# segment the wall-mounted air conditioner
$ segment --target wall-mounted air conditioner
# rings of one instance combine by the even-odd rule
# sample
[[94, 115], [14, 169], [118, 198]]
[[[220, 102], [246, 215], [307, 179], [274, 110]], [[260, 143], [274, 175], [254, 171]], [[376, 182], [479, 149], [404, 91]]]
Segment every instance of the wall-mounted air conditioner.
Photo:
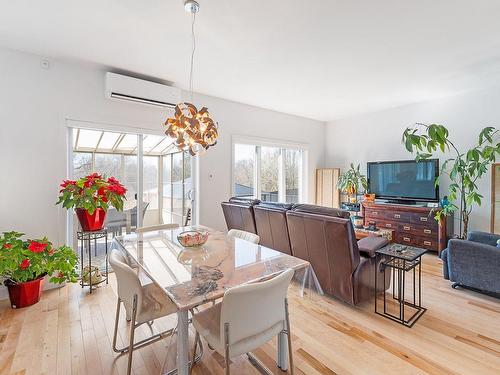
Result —
[[135, 78], [107, 72], [105, 76], [105, 96], [110, 99], [130, 101], [143, 104], [172, 108], [181, 101], [181, 92], [179, 89], [169, 86]]

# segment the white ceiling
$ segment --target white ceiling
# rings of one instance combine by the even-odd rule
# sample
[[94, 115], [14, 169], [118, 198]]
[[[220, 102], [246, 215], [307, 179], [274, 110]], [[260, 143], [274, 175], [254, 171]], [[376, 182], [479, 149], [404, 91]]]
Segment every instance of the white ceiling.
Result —
[[[288, 0], [200, 0], [201, 8], [196, 25], [198, 45], [195, 63], [195, 91], [236, 101], [325, 121], [500, 84], [500, 0]], [[190, 45], [190, 17], [184, 10], [182, 0], [30, 0], [0, 0], [0, 45], [54, 58], [82, 60], [167, 80], [182, 88], [187, 88]]]

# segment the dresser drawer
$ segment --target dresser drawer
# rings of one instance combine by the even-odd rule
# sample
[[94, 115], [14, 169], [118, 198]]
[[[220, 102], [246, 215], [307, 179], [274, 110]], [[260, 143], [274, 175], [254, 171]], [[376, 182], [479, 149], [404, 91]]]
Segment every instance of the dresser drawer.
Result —
[[393, 212], [386, 212], [385, 214], [385, 218], [390, 221], [405, 222], [409, 222], [411, 214], [409, 213], [401, 212], [397, 212], [391, 211]]
[[415, 236], [411, 234], [405, 233], [397, 233], [396, 238], [396, 242], [402, 244], [417, 246], [417, 240]]
[[378, 220], [375, 218], [366, 218], [365, 223], [367, 226], [368, 224], [368, 223], [372, 221], [376, 223], [376, 227], [378, 228], [387, 229], [397, 230], [397, 226], [398, 227], [396, 223], [387, 221], [385, 220]]
[[366, 217], [370, 217], [372, 221], [373, 220], [381, 219], [385, 218], [385, 214], [384, 210], [377, 209], [373, 208], [365, 208], [364, 212], [364, 216]]
[[423, 237], [415, 237], [415, 246], [423, 248], [430, 250], [434, 250], [437, 251], [438, 249], [438, 243], [436, 239]]
[[422, 225], [429, 227], [436, 228], [438, 227], [438, 222], [435, 220], [433, 215], [417, 214], [416, 215], [415, 213], [410, 215], [410, 220], [409, 220], [411, 224]]

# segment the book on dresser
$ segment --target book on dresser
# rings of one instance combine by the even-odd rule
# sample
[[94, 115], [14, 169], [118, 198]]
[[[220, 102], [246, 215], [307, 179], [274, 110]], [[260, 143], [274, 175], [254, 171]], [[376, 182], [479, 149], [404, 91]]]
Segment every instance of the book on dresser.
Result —
[[434, 215], [435, 208], [417, 205], [392, 204], [375, 202], [362, 202], [362, 214], [366, 227], [369, 222], [376, 222], [377, 228], [384, 228], [394, 230], [394, 237], [393, 242], [427, 249], [439, 253], [446, 248], [449, 235], [453, 232], [452, 224], [454, 220], [444, 218], [439, 222], [435, 220]]

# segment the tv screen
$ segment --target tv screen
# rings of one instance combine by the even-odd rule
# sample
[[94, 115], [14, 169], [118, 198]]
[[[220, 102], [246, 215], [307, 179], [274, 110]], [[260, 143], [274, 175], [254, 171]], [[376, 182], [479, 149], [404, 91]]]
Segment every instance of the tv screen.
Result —
[[418, 162], [414, 160], [401, 161], [371, 162], [367, 163], [367, 174], [369, 186], [369, 192], [374, 194], [379, 198], [421, 201], [439, 201], [439, 196], [438, 189], [435, 185], [435, 180], [438, 175], [439, 169], [439, 159], [429, 159]]

